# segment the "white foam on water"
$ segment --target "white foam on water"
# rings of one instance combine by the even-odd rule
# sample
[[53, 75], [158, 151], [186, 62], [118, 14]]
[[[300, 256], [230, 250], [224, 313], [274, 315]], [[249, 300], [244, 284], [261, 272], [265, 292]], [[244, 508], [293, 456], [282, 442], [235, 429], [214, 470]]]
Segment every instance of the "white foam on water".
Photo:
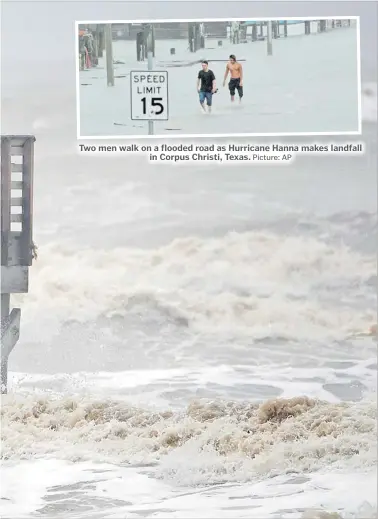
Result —
[[[108, 518], [129, 517], [159, 517], [182, 518], [218, 517], [227, 518], [270, 517], [314, 519], [335, 519], [327, 516], [327, 512], [340, 513], [337, 517], [348, 519], [363, 517], [376, 519], [377, 507], [375, 491], [376, 485], [376, 470], [356, 471], [353, 475], [340, 471], [322, 472], [303, 476], [280, 476], [256, 483], [208, 485], [202, 488], [184, 487], [178, 488], [133, 469], [104, 464], [82, 463], [70, 463], [56, 459], [21, 462], [14, 466], [3, 465], [2, 512], [9, 518], [29, 517], [35, 513], [48, 513], [48, 507], [56, 503], [67, 504], [66, 517], [77, 517], [80, 511], [80, 517], [91, 517], [95, 510], [95, 506], [101, 504], [101, 515]], [[90, 510], [80, 509], [80, 500], [84, 501]]]
[[[190, 518], [212, 517], [233, 518], [268, 518], [272, 517], [289, 518], [338, 519], [334, 516], [327, 517], [326, 513], [330, 511], [338, 513], [340, 518], [362, 517], [361, 512], [368, 518], [376, 518], [376, 500], [374, 496], [376, 476], [375, 472], [367, 471], [350, 475], [341, 473], [321, 474], [304, 478], [301, 483], [299, 478], [275, 478], [268, 482], [236, 486], [210, 486], [205, 489], [191, 489], [185, 494], [171, 496], [144, 504], [123, 508], [123, 512], [127, 511], [133, 517], [144, 512], [150, 512], [149, 517]], [[116, 497], [114, 486], [106, 485], [106, 490]], [[344, 503], [346, 493], [348, 497], [348, 504]], [[116, 514], [111, 514], [106, 517], [116, 517]], [[351, 488], [355, 489], [352, 496], [350, 491]]]
[[173, 480], [178, 484], [205, 484], [209, 482], [240, 481], [292, 472], [314, 471], [331, 464], [335, 467], [356, 468], [375, 464], [376, 403], [374, 399], [355, 403], [320, 403], [302, 396], [287, 400], [272, 399], [262, 404], [225, 401], [208, 401], [201, 399], [193, 402], [183, 411], [156, 411], [132, 407], [127, 402], [96, 399], [90, 396], [36, 396], [32, 393], [28, 395], [11, 394], [3, 397], [2, 456], [8, 460], [63, 457], [70, 461], [90, 461], [118, 463], [159, 463], [158, 473], [165, 479]]
[[45, 374], [9, 373], [9, 389], [20, 394], [27, 394], [32, 387], [35, 395], [44, 396], [48, 390], [56, 395], [79, 394], [89, 394], [97, 398], [106, 394], [108, 398], [120, 399], [136, 405], [151, 406], [155, 408], [163, 409], [174, 404], [170, 398], [178, 391], [188, 390], [188, 398], [192, 393], [216, 387], [218, 395], [223, 398], [228, 398], [231, 388], [237, 391], [240, 387], [240, 398], [245, 400], [247, 393], [250, 402], [257, 402], [261, 401], [260, 387], [266, 387], [265, 392], [270, 390], [284, 398], [292, 398], [301, 394], [335, 403], [340, 402], [339, 398], [327, 390], [327, 386], [340, 384], [340, 372], [343, 383], [352, 385], [363, 380], [364, 394], [374, 393], [376, 386], [376, 371], [370, 367], [375, 358], [366, 360], [351, 362], [349, 367], [336, 368], [331, 365], [327, 366], [306, 368], [290, 366], [286, 363], [259, 364], [255, 366], [237, 365], [222, 365], [197, 368], [188, 368], [144, 370], [133, 370], [117, 372], [89, 372]]
[[[328, 245], [314, 238], [290, 237], [260, 232], [230, 233], [221, 238], [204, 239], [195, 237], [179, 239], [164, 247], [148, 250], [127, 248], [104, 251], [86, 249], [78, 251], [57, 243], [41, 247], [39, 258], [31, 271], [30, 293], [25, 296], [15, 296], [15, 304], [23, 304], [24, 319], [33, 321], [41, 306], [54, 307], [54, 314], [45, 317], [52, 321], [74, 320], [84, 322], [103, 316], [120, 317], [149, 310], [170, 319], [184, 322], [196, 332], [219, 332], [246, 335], [254, 339], [270, 336], [301, 339], [345, 338], [348, 333], [367, 330], [375, 321], [375, 306], [360, 312], [345, 305], [327, 304], [323, 298], [332, 296], [332, 291], [343, 291], [343, 297], [360, 297], [372, 290], [363, 287], [376, 272], [375, 259], [352, 251], [343, 245]], [[72, 301], [75, 301], [75, 314], [72, 316]]]
[[[15, 465], [5, 462], [2, 466], [1, 505], [2, 515], [11, 518], [26, 517], [47, 507], [52, 503], [59, 503], [72, 499], [74, 504], [79, 491], [85, 500], [93, 495], [95, 490], [99, 492], [106, 491], [110, 502], [111, 494], [106, 490], [103, 482], [105, 474], [107, 484], [113, 489], [112, 493], [121, 501], [127, 496], [127, 501], [136, 500], [141, 503], [150, 495], [158, 500], [160, 494], [165, 498], [168, 493], [167, 489], [164, 494], [158, 489], [165, 488], [165, 484], [139, 474], [132, 470], [101, 463], [76, 463], [58, 459], [42, 460], [36, 460], [20, 461]], [[67, 513], [70, 517], [70, 508], [68, 504]], [[51, 516], [55, 514], [51, 511]]]
[[1, 502], [2, 513], [10, 517], [18, 517], [26, 515], [36, 510], [39, 506], [43, 506], [44, 502], [43, 498], [48, 488], [53, 486], [74, 484], [78, 481], [85, 480], [86, 476], [84, 471], [87, 467], [85, 464], [77, 465], [60, 460], [21, 460], [16, 465], [2, 464], [2, 482], [1, 486], [2, 504]]

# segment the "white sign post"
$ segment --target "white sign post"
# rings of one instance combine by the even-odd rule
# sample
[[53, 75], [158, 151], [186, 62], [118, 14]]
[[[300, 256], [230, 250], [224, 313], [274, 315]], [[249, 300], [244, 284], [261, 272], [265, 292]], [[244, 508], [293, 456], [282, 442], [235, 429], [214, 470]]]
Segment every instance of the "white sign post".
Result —
[[[131, 87], [131, 120], [143, 120], [151, 122], [155, 121], [167, 121], [169, 117], [168, 90], [168, 71], [150, 71], [152, 70], [140, 71], [131, 71], [130, 75]], [[153, 134], [153, 125], [149, 123], [149, 134]]]

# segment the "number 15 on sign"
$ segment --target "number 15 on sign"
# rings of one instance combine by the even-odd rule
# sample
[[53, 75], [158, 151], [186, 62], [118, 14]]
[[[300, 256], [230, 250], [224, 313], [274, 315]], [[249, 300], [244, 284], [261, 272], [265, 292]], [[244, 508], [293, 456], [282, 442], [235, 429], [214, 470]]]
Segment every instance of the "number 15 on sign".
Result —
[[168, 95], [168, 71], [131, 71], [130, 76], [131, 110], [131, 120], [147, 120], [151, 121], [168, 120], [169, 116]]

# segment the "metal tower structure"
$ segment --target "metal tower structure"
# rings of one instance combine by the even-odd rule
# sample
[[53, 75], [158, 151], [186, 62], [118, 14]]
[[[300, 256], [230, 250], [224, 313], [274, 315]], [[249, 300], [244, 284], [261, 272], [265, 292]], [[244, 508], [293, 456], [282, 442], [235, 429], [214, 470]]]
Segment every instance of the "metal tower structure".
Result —
[[35, 249], [32, 238], [33, 208], [33, 177], [35, 136], [6, 135], [1, 137], [1, 393], [7, 393], [8, 365], [8, 359], [20, 336], [20, 324], [21, 310], [17, 308], [11, 308], [11, 294], [27, 293], [29, 282], [29, 269], [35, 256]]

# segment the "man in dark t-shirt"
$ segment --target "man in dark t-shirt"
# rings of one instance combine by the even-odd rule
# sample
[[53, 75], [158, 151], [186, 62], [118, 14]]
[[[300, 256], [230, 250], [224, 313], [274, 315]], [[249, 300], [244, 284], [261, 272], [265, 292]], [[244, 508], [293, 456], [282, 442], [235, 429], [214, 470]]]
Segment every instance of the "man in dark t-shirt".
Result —
[[205, 99], [207, 103], [208, 112], [211, 112], [212, 102], [212, 97], [216, 90], [216, 80], [213, 71], [208, 68], [208, 62], [203, 60], [202, 65], [202, 70], [200, 70], [198, 74], [197, 85], [197, 90], [199, 94], [199, 99], [202, 110], [206, 112], [205, 103]]

